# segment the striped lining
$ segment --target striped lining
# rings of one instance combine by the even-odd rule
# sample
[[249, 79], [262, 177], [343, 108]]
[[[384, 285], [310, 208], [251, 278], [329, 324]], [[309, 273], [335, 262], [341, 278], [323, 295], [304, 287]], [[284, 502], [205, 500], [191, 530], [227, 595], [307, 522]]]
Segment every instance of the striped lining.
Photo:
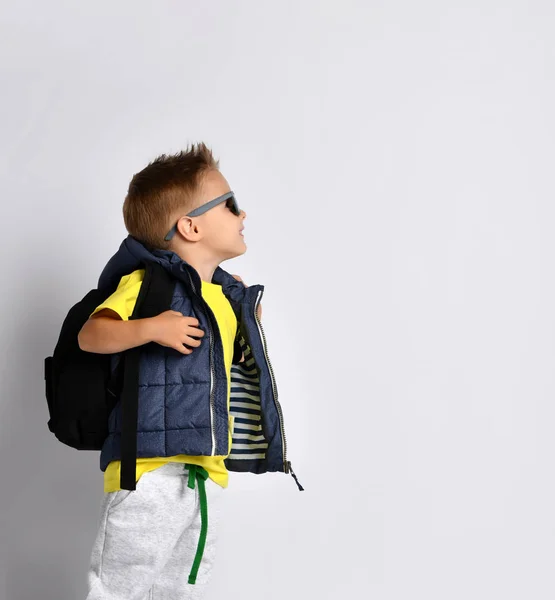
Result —
[[244, 354], [244, 362], [231, 365], [230, 412], [234, 418], [234, 428], [229, 458], [237, 460], [265, 459], [268, 443], [264, 437], [261, 422], [260, 392], [258, 375], [250, 347], [246, 342], [243, 336], [239, 335], [239, 342]]

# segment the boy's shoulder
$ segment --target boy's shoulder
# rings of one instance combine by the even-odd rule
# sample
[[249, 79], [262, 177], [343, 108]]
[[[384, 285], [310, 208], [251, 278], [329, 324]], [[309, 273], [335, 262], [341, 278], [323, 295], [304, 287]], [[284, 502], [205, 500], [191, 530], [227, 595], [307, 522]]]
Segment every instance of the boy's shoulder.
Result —
[[144, 279], [145, 273], [145, 268], [139, 268], [126, 275], [125, 275], [121, 278], [120, 282], [126, 280], [124, 281], [134, 282], [141, 281]]
[[139, 293], [145, 274], [145, 268], [137, 269], [121, 277], [117, 287], [102, 303], [97, 306], [89, 316], [91, 318], [96, 315], [101, 317], [107, 314], [104, 311], [101, 316], [100, 312], [106, 310], [117, 313], [123, 320], [127, 320], [132, 312], [135, 303], [138, 297]]
[[127, 288], [135, 286], [143, 282], [145, 275], [145, 268], [139, 268], [121, 277], [117, 287], [116, 292], [120, 291]]
[[121, 277], [121, 278], [116, 290], [113, 292], [112, 296], [118, 297], [119, 296], [129, 296], [136, 299], [139, 290], [145, 277], [145, 268], [139, 268]]

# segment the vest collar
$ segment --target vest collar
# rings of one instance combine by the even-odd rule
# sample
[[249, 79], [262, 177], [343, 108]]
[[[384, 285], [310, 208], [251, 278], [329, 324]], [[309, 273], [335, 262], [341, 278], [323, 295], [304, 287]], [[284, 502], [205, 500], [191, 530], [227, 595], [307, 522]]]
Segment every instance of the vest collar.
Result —
[[[190, 286], [189, 273], [198, 293], [201, 289], [201, 279], [196, 269], [173, 251], [157, 249], [150, 251], [142, 243], [129, 234], [122, 242], [118, 250], [109, 260], [103, 269], [99, 278], [98, 285], [99, 289], [106, 286], [115, 286], [122, 277], [141, 267], [141, 265], [149, 261], [158, 263], [179, 279], [188, 287]], [[222, 286], [222, 291], [227, 297], [236, 302], [243, 302], [247, 289], [243, 283], [237, 280], [226, 270], [218, 266], [213, 275], [212, 282]]]

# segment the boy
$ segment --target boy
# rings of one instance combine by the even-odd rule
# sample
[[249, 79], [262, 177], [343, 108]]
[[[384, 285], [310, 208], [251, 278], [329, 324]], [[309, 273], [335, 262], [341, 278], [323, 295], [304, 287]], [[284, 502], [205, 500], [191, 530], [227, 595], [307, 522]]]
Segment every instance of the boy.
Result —
[[[117, 290], [96, 308], [79, 333], [79, 346], [85, 351], [110, 354], [115, 362], [122, 351], [141, 346], [137, 432], [136, 489], [121, 489], [121, 407], [119, 400], [110, 416], [109, 433], [99, 457], [104, 476], [104, 491], [99, 530], [92, 549], [87, 600], [173, 600], [203, 597], [213, 563], [220, 496], [228, 484], [228, 470], [258, 473], [281, 471], [294, 475], [287, 460], [283, 418], [261, 323], [261, 284], [247, 287], [238, 276], [225, 272], [218, 264], [247, 251], [242, 231], [246, 214], [238, 205], [210, 150], [202, 143], [172, 156], [162, 155], [133, 177], [123, 206], [124, 222], [129, 235], [101, 273], [99, 286], [118, 281]], [[140, 295], [147, 261], [158, 262], [176, 282], [170, 309], [147, 319], [132, 315]]]

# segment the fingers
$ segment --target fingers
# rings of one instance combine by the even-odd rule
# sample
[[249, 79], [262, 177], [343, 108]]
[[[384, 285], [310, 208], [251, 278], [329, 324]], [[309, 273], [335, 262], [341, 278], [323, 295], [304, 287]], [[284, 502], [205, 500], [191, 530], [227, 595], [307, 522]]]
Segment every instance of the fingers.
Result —
[[241, 282], [246, 287], [247, 287], [246, 283], [242, 280], [242, 278], [238, 275], [233, 274], [232, 276], [237, 280]]
[[182, 344], [178, 344], [173, 347], [182, 354], [191, 354], [193, 350], [186, 347]]
[[203, 330], [199, 328], [189, 327], [187, 330], [187, 335], [191, 337], [203, 337], [205, 334], [204, 330]]
[[187, 319], [187, 323], [192, 327], [200, 325], [199, 324], [199, 320], [195, 317], [182, 315], [184, 314], [178, 311], [170, 310], [167, 312], [173, 315], [181, 317], [185, 319]]
[[201, 340], [197, 340], [188, 336], [187, 336], [186, 340], [177, 344], [173, 347], [179, 351], [184, 354], [190, 354], [194, 351], [192, 348], [188, 348], [184, 345], [198, 347], [201, 345]]
[[[187, 335], [185, 339], [179, 343], [174, 346], [173, 347], [183, 354], [190, 354], [194, 351], [192, 349], [201, 345], [201, 341], [194, 338], [189, 335]], [[201, 330], [200, 330], [199, 329], [201, 337], [205, 333]], [[193, 348], [190, 348], [186, 346], [192, 346]]]
[[173, 335], [177, 334], [181, 339], [177, 342], [175, 342], [169, 346], [184, 355], [192, 354], [194, 348], [201, 346], [202, 339], [205, 335], [205, 331], [199, 327], [199, 320], [191, 316], [185, 316], [180, 311], [169, 310], [170, 315], [186, 319], [186, 321], [176, 321], [170, 324], [169, 331], [173, 330]]

